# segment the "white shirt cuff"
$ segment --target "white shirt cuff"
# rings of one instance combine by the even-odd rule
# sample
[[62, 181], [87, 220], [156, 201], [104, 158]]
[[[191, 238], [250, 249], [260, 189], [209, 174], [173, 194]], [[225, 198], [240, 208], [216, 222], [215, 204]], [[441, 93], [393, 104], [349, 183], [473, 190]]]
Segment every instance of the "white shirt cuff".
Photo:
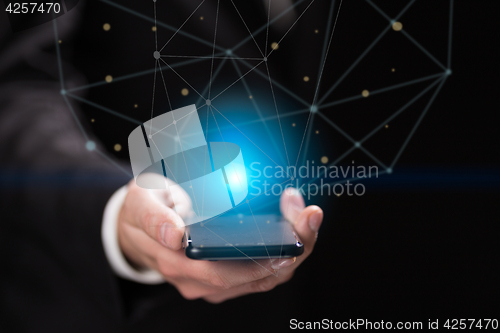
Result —
[[166, 282], [161, 274], [153, 269], [137, 270], [130, 265], [125, 258], [119, 246], [117, 230], [118, 216], [122, 205], [128, 192], [127, 186], [123, 186], [114, 193], [108, 201], [105, 208], [103, 217], [101, 233], [102, 241], [106, 257], [115, 274], [125, 279], [145, 284], [158, 284]]

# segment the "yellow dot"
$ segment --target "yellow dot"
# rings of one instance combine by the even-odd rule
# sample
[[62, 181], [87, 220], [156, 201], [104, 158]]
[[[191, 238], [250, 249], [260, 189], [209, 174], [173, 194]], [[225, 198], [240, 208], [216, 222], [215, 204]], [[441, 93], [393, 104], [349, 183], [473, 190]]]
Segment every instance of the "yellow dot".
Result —
[[157, 29], [157, 27], [155, 26], [154, 27], [153, 25], [152, 30], [154, 33]]
[[105, 23], [103, 26], [103, 30], [105, 31], [109, 31], [111, 27], [109, 23]]
[[291, 125], [294, 127], [297, 125], [294, 123]]
[[92, 118], [91, 121], [93, 123], [96, 121]]
[[387, 123], [385, 126], [386, 129], [390, 127], [389, 126]]
[[303, 80], [306, 82], [307, 82], [311, 79], [307, 76], [304, 76]]
[[267, 224], [271, 223], [269, 222], [271, 221], [267, 220]]
[[249, 99], [252, 99], [254, 97], [251, 95], [250, 94]]
[[109, 83], [112, 82], [113, 78], [111, 75], [107, 75], [105, 78], [105, 81]]
[[59, 44], [63, 43], [62, 42], [62, 40], [59, 40]]
[[202, 248], [205, 246], [202, 244], [199, 246]]
[[314, 133], [319, 134], [319, 130], [315, 130], [317, 131]]
[[340, 197], [340, 194], [337, 194], [338, 197]]
[[137, 108], [138, 106], [138, 104], [134, 104], [134, 108]]
[[403, 26], [401, 22], [397, 22], [393, 23], [392, 27], [394, 31], [398, 31], [402, 30]]
[[395, 68], [392, 68], [392, 72], [395, 72]]
[[315, 31], [316, 34], [320, 32], [319, 31], [317, 28]]
[[277, 42], [273, 42], [271, 45], [271, 48], [274, 50], [278, 50], [279, 48], [279, 44]]
[[121, 151], [122, 148], [120, 144], [115, 144], [114, 146], [114, 150], [118, 152]]
[[242, 224], [243, 222], [241, 219], [239, 223]]
[[362, 93], [363, 98], [364, 97], [368, 97], [369, 95], [369, 91], [367, 90], [363, 90]]
[[183, 96], [187, 96], [189, 94], [189, 90], [187, 88], [183, 88], [181, 91], [181, 93]]
[[323, 156], [321, 159], [321, 162], [324, 164], [328, 163], [328, 157], [327, 156]]
[[204, 17], [202, 16], [201, 15], [200, 20], [204, 20]]

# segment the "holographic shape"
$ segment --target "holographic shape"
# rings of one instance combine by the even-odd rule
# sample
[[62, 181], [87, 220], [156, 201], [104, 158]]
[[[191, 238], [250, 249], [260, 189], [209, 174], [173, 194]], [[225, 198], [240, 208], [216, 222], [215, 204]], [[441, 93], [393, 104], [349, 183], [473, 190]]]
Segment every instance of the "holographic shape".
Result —
[[[244, 201], [248, 193], [247, 177], [242, 154], [239, 146], [230, 142], [212, 142], [207, 145], [195, 105], [190, 105], [158, 116], [144, 123], [132, 131], [128, 140], [131, 164], [136, 184], [141, 187], [148, 189], [160, 189], [171, 190], [173, 194], [183, 192], [170, 189], [168, 183], [163, 179], [170, 178], [178, 184], [170, 187], [182, 188], [189, 197], [193, 204], [194, 216], [185, 224], [191, 224], [203, 221], [224, 213]], [[185, 198], [174, 198], [174, 206], [183, 202]], [[166, 178], [147, 177], [152, 173], [163, 175]]]

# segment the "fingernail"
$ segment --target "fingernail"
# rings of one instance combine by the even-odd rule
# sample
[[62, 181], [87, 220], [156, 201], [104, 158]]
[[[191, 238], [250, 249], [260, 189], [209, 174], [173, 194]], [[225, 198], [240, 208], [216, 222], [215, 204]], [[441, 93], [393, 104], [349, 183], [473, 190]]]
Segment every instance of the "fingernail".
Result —
[[294, 258], [290, 259], [285, 259], [278, 263], [276, 262], [272, 264], [272, 268], [275, 269], [275, 270], [284, 268], [289, 266], [293, 264], [296, 260], [295, 256]]
[[167, 225], [166, 223], [163, 223], [160, 230], [161, 237], [162, 243], [164, 246], [168, 246], [165, 240], [166, 233], [166, 229]]
[[317, 233], [319, 230], [322, 220], [322, 213], [319, 211], [315, 211], [309, 218], [309, 226], [312, 231]]

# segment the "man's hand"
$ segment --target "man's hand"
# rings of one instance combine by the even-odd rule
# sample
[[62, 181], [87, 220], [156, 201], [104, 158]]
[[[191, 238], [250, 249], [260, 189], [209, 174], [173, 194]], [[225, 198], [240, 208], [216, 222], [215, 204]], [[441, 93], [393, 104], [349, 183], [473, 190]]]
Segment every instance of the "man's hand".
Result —
[[[288, 188], [280, 198], [280, 208], [283, 215], [293, 224], [296, 232], [304, 244], [304, 254], [297, 258], [289, 259], [259, 260], [259, 265], [252, 260], [220, 261], [215, 262], [193, 260], [186, 257], [181, 243], [184, 232], [184, 226], [182, 218], [191, 212], [191, 203], [186, 193], [173, 193], [173, 195], [185, 198], [184, 203], [176, 206], [177, 213], [172, 209], [173, 201], [169, 191], [161, 190], [149, 190], [138, 187], [133, 179], [129, 184], [129, 190], [119, 215], [118, 226], [118, 236], [121, 249], [130, 262], [138, 268], [148, 267], [159, 271], [169, 283], [175, 286], [186, 299], [204, 298], [208, 302], [217, 303], [246, 294], [271, 290], [276, 286], [287, 281], [292, 277], [295, 270], [312, 252], [323, 217], [323, 211], [317, 206], [305, 207], [304, 199], [296, 189]], [[273, 273], [278, 270], [277, 278]]]

